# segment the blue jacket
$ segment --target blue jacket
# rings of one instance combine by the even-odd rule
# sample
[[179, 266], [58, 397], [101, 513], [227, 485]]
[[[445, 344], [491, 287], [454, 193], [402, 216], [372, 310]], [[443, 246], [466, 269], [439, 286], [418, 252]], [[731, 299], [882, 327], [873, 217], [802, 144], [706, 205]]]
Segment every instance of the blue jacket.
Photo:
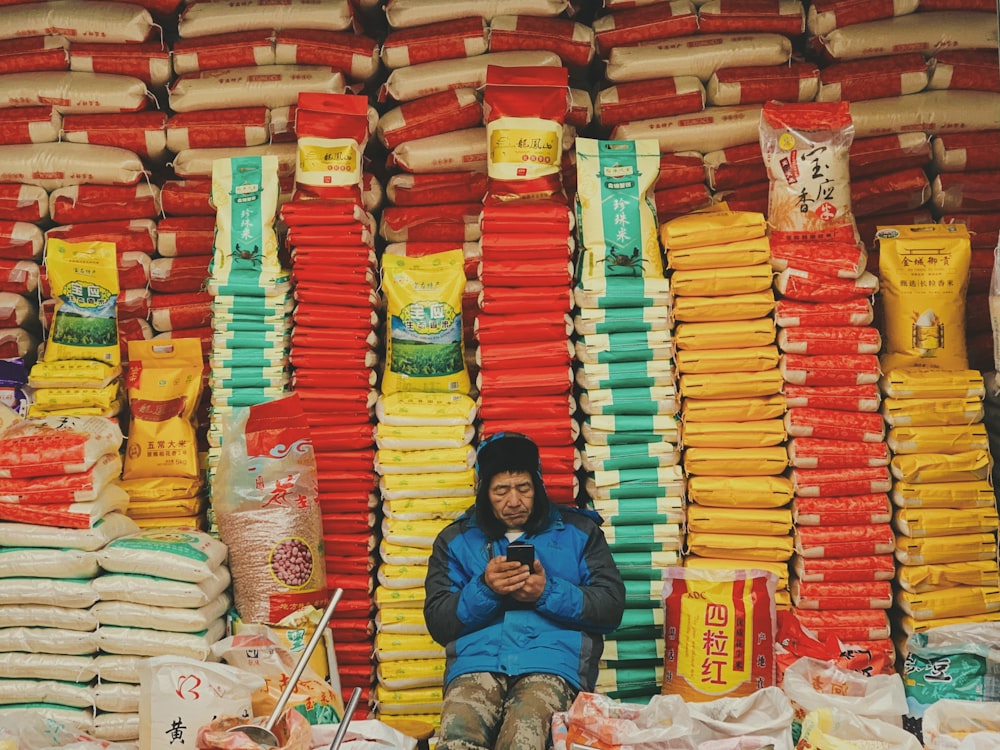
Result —
[[603, 634], [613, 631], [621, 621], [625, 598], [625, 588], [601, 529], [582, 512], [552, 504], [547, 523], [539, 533], [520, 537], [535, 546], [535, 554], [546, 572], [546, 587], [533, 607], [496, 594], [485, 584], [483, 574], [490, 558], [506, 554], [507, 537], [492, 542], [478, 525], [472, 508], [452, 523], [437, 536], [428, 564], [424, 617], [431, 636], [447, 648], [446, 684], [459, 675], [482, 671], [515, 675], [537, 672], [557, 674], [582, 691], [594, 690], [603, 646]]

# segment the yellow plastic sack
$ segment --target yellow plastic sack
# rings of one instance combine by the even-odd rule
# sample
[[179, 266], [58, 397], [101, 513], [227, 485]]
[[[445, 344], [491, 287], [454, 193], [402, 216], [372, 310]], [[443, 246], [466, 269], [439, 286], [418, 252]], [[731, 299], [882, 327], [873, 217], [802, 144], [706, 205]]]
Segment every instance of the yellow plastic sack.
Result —
[[882, 413], [888, 425], [895, 427], [933, 427], [949, 425], [967, 425], [982, 421], [984, 414], [982, 398], [970, 397], [957, 397], [955, 398], [887, 398], [883, 400]]
[[682, 375], [679, 381], [681, 394], [684, 398], [701, 399], [722, 399], [766, 397], [778, 394], [782, 391], [784, 381], [779, 369], [757, 372], [736, 372], [720, 375], [712, 373], [700, 374], [691, 373]]
[[902, 590], [915, 594], [960, 586], [982, 586], [1000, 589], [1000, 568], [995, 560], [982, 560], [934, 565], [908, 565], [899, 567], [896, 574], [896, 579]]
[[39, 410], [48, 413], [58, 410], [64, 410], [78, 408], [86, 409], [90, 408], [103, 413], [113, 408], [116, 403], [120, 403], [120, 383], [116, 381], [101, 387], [45, 387], [34, 391], [34, 406]]
[[779, 368], [779, 352], [775, 345], [764, 346], [715, 350], [689, 349], [678, 351], [675, 357], [679, 373], [722, 373], [757, 372]]
[[138, 500], [131, 498], [126, 514], [135, 520], [154, 518], [175, 519], [179, 517], [189, 517], [196, 516], [205, 510], [207, 505], [206, 498], [199, 496], [161, 500]]
[[693, 504], [688, 506], [687, 513], [688, 533], [702, 532], [726, 534], [752, 534], [766, 536], [785, 536], [792, 530], [792, 517], [790, 509], [763, 510], [759, 509], [713, 508]]
[[896, 454], [935, 453], [949, 454], [989, 450], [989, 442], [985, 426], [981, 423], [971, 425], [941, 425], [930, 427], [894, 427], [887, 433], [887, 443], [891, 451]]
[[118, 481], [119, 486], [129, 494], [131, 501], [164, 501], [176, 499], [189, 499], [198, 494], [202, 488], [201, 478], [165, 477], [156, 476]]
[[375, 428], [375, 444], [380, 448], [411, 450], [457, 447], [469, 444], [474, 436], [474, 428], [470, 425], [391, 425], [380, 422]]
[[717, 507], [765, 508], [781, 508], [791, 502], [794, 494], [792, 481], [784, 476], [737, 477], [692, 476], [688, 481], [688, 497], [690, 501], [706, 506]]
[[988, 479], [990, 475], [992, 461], [988, 450], [974, 450], [955, 454], [918, 454], [893, 456], [890, 466], [891, 472], [896, 479], [908, 482], [924, 483], [964, 482]]
[[886, 374], [881, 381], [882, 390], [888, 397], [901, 399], [916, 398], [930, 399], [959, 398], [984, 398], [986, 393], [984, 379], [980, 372], [966, 369], [954, 371], [936, 370], [923, 370], [911, 367], [887, 370], [883, 367]]
[[701, 269], [710, 269], [751, 266], [768, 263], [771, 257], [770, 243], [766, 235], [727, 243], [668, 249], [666, 255], [668, 266], [677, 272]]
[[661, 228], [662, 245], [669, 250], [742, 241], [766, 236], [766, 222], [763, 214], [755, 212], [733, 211], [721, 206], [714, 206], [710, 209], [691, 213], [668, 221]]
[[1000, 612], [1000, 588], [976, 586], [958, 586], [949, 588], [919, 593], [912, 593], [904, 591], [897, 592], [895, 599], [898, 607], [915, 620], [920, 621], [935, 619], [962, 617]]
[[684, 423], [707, 422], [731, 422], [768, 420], [782, 417], [786, 410], [786, 399], [781, 393], [769, 396], [723, 399], [685, 399], [682, 405], [682, 419]]
[[901, 481], [894, 483], [892, 495], [893, 504], [900, 507], [952, 508], [956, 509], [996, 507], [996, 501], [992, 485], [987, 480], [972, 482], [923, 484]]
[[47, 388], [75, 388], [102, 389], [120, 377], [122, 368], [94, 360], [67, 360], [50, 362], [40, 361], [33, 365], [29, 373], [28, 385], [37, 390]]
[[375, 457], [375, 469], [379, 474], [400, 473], [431, 473], [445, 471], [456, 471], [471, 468], [475, 465], [475, 449], [469, 445], [457, 448], [442, 448], [422, 450], [407, 450], [377, 449]]
[[689, 553], [700, 557], [757, 561], [784, 562], [791, 558], [794, 551], [793, 537], [742, 535], [695, 532], [688, 534], [687, 545]]
[[765, 317], [773, 311], [775, 304], [774, 292], [769, 289], [761, 292], [723, 297], [675, 297], [673, 309], [675, 320], [685, 323], [731, 321], [741, 321]]
[[391, 394], [382, 394], [376, 404], [376, 415], [380, 423], [391, 425], [465, 425], [473, 423], [476, 413], [475, 402], [468, 395], [462, 394], [411, 392], [399, 392]]
[[680, 323], [675, 327], [673, 336], [675, 345], [678, 350], [691, 349], [701, 349], [705, 350], [764, 346], [774, 343], [776, 335], [776, 328], [773, 320], [769, 318], [761, 318], [751, 320], [703, 323]]
[[775, 575], [778, 582], [779, 591], [788, 587], [789, 579], [789, 566], [782, 563], [764, 561], [740, 560], [696, 557], [697, 556], [686, 556], [683, 562], [684, 567], [711, 570], [736, 570], [754, 568], [765, 570]]
[[925, 369], [963, 370], [968, 368], [965, 327], [965, 303], [971, 257], [970, 237], [963, 224], [924, 224], [907, 226], [878, 227], [876, 236], [879, 250], [879, 272], [885, 324], [885, 353], [882, 362], [885, 371], [900, 367], [913, 367]]
[[995, 560], [997, 556], [996, 538], [992, 533], [916, 538], [897, 536], [895, 542], [895, 556], [902, 565], [932, 565], [959, 562]]
[[117, 368], [121, 362], [117, 323], [117, 304], [119, 289], [116, 247], [114, 243], [101, 241], [70, 243], [57, 239], [49, 239], [45, 251], [45, 266], [55, 306], [43, 356], [45, 362], [69, 360], [95, 360]]
[[383, 258], [382, 279], [387, 308], [386, 362], [382, 383], [383, 395], [402, 391], [458, 393], [469, 393], [470, 382], [465, 360], [462, 314], [462, 297], [466, 282], [463, 253], [461, 248], [420, 257], [387, 255]]
[[784, 443], [786, 436], [783, 420], [779, 418], [770, 420], [747, 422], [700, 422], [684, 423], [682, 433], [684, 447], [723, 448], [754, 448], [775, 446]]
[[400, 497], [462, 496], [474, 494], [475, 474], [474, 469], [470, 468], [462, 471], [452, 472], [438, 472], [431, 474], [391, 474], [381, 477], [380, 483], [384, 496], [393, 499]]
[[729, 449], [723, 448], [689, 448], [684, 455], [684, 468], [690, 474], [698, 476], [715, 476], [732, 477], [755, 476], [774, 476], [782, 473], [788, 466], [787, 450], [783, 447], [760, 448]]
[[768, 263], [754, 265], [692, 270], [675, 270], [671, 278], [672, 287], [676, 296], [711, 297], [750, 294], [770, 290], [774, 271]]
[[898, 532], [909, 537], [920, 537], [983, 533], [998, 530], [998, 514], [995, 508], [978, 508], [961, 510], [952, 508], [902, 508], [897, 510], [894, 520], [894, 525]]
[[1000, 612], [994, 612], [985, 614], [967, 615], [958, 617], [917, 620], [911, 616], [903, 614], [896, 618], [895, 622], [899, 623], [899, 629], [907, 636], [917, 632], [926, 632], [938, 628], [949, 626], [965, 626], [975, 623], [987, 623], [1000, 622]]

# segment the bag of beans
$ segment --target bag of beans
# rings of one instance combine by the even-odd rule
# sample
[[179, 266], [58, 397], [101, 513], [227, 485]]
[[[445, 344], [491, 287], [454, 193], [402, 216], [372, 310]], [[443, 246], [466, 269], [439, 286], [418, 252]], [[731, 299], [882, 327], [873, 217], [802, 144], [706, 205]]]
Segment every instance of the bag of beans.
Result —
[[234, 411], [232, 418], [223, 423], [223, 449], [213, 481], [213, 501], [221, 538], [229, 547], [236, 608], [243, 622], [272, 623], [308, 604], [322, 608], [326, 603], [326, 577], [323, 554], [322, 523], [318, 500], [317, 471], [312, 442], [299, 396], [295, 395]]

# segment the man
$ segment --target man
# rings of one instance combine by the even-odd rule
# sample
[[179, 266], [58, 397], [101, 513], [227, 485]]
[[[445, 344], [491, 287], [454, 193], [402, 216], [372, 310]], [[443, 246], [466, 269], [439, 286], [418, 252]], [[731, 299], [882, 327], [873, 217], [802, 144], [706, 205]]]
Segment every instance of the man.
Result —
[[[530, 438], [517, 432], [500, 432], [482, 442], [477, 453], [478, 486], [475, 505], [444, 529], [435, 540], [426, 578], [425, 618], [431, 637], [446, 647], [445, 693], [437, 750], [543, 750], [550, 742], [551, 714], [569, 708], [578, 691], [594, 691], [605, 634], [617, 628], [622, 618], [625, 588], [601, 529], [584, 511], [550, 504], [542, 480], [538, 448]], [[535, 560], [531, 567], [505, 558], [510, 541], [533, 543]]]

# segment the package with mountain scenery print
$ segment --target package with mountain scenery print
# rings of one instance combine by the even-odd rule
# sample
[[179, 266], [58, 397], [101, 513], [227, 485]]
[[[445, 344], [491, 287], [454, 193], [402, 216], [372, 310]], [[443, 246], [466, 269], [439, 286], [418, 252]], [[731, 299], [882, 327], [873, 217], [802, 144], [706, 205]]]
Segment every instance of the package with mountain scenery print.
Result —
[[468, 393], [470, 381], [465, 362], [462, 314], [462, 296], [466, 281], [463, 252], [460, 248], [416, 258], [386, 254], [383, 258], [382, 281], [387, 300], [388, 334], [386, 344], [386, 363], [381, 392], [386, 395], [402, 391]]
[[578, 260], [577, 281], [581, 287], [588, 288], [595, 280], [613, 277], [664, 277], [659, 243], [655, 206], [652, 199], [653, 190], [659, 176], [659, 146], [655, 140], [624, 141], [605, 141], [577, 138], [577, 173], [578, 187], [577, 202], [578, 232], [582, 249]]
[[70, 243], [57, 239], [49, 239], [45, 254], [45, 265], [55, 303], [53, 320], [49, 330], [43, 359], [47, 362], [70, 360], [95, 360], [113, 366], [121, 365], [121, 357], [117, 325], [117, 304], [119, 289], [116, 247], [114, 243], [98, 241]]

